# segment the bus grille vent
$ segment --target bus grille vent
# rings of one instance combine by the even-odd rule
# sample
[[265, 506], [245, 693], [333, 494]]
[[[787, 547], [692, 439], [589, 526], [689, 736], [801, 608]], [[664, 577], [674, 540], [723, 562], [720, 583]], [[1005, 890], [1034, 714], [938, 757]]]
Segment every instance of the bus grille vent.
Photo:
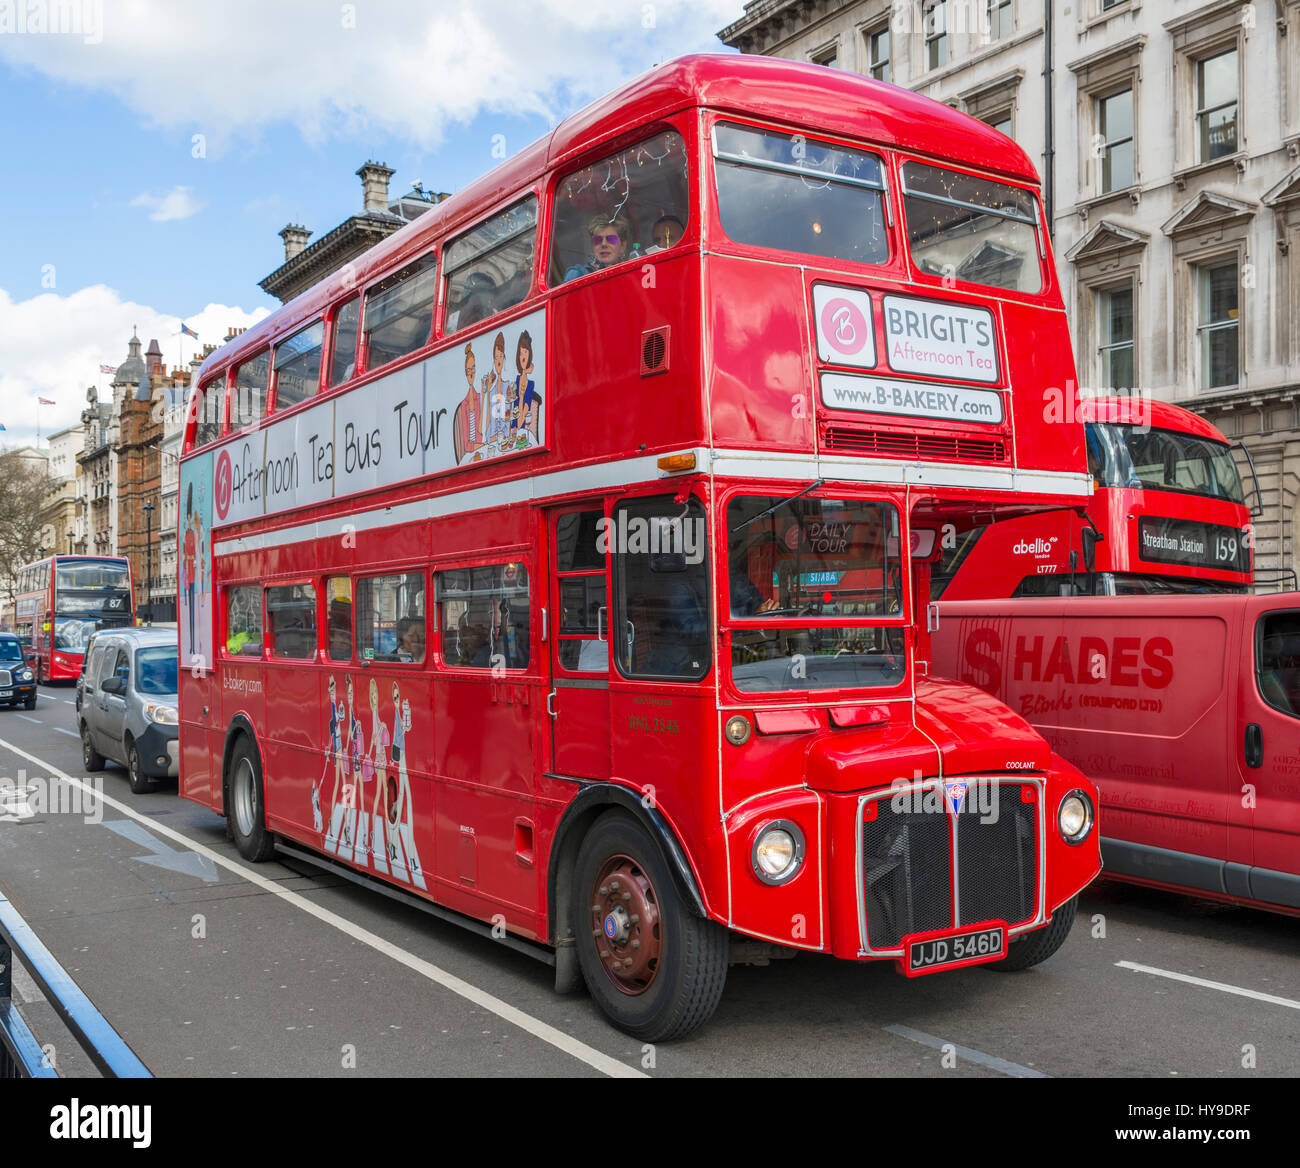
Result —
[[643, 332], [640, 375], [643, 377], [667, 371], [669, 364], [668, 356], [669, 326], [661, 327]]
[[828, 450], [890, 457], [991, 462], [1006, 462], [1006, 444], [999, 440], [912, 434], [832, 427], [825, 430], [825, 446]]

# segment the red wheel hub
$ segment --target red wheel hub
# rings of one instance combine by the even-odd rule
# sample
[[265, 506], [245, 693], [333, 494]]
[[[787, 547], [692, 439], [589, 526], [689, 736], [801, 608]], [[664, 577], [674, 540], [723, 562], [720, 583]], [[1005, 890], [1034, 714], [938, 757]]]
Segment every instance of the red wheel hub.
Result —
[[653, 982], [659, 967], [662, 951], [660, 920], [656, 894], [644, 869], [631, 857], [620, 855], [611, 858], [602, 865], [592, 890], [591, 909], [592, 931], [597, 953], [608, 977], [621, 992], [634, 996], [645, 992]]

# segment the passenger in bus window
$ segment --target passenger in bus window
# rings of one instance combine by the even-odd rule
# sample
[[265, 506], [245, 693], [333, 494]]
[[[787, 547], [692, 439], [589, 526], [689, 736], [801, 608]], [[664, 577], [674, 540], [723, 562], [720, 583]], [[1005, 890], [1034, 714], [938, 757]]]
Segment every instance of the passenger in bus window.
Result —
[[684, 224], [674, 215], [664, 215], [654, 223], [652, 230], [652, 245], [646, 249], [646, 254], [670, 248], [680, 241], [685, 232]]
[[424, 658], [424, 636], [423, 621], [417, 617], [407, 617], [399, 621], [398, 628], [399, 641], [398, 652], [402, 660], [419, 662]]
[[576, 264], [567, 269], [564, 275], [565, 282], [619, 263], [626, 258], [634, 240], [635, 234], [631, 221], [623, 211], [612, 214], [601, 212], [590, 216], [587, 223], [587, 230], [592, 256], [586, 263]]

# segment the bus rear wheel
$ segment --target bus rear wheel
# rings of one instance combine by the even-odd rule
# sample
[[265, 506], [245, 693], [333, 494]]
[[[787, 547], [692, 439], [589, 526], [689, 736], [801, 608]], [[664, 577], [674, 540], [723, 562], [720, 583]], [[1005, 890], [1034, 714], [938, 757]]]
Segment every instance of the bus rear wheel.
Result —
[[662, 1041], [684, 1037], [710, 1019], [722, 995], [728, 966], [728, 933], [718, 924], [696, 917], [687, 909], [653, 839], [643, 827], [620, 811], [602, 815], [582, 842], [575, 864], [574, 927], [580, 967], [592, 998], [617, 1027], [643, 1041]]
[[1051, 921], [1046, 927], [1013, 940], [1008, 947], [1008, 954], [1002, 961], [988, 964], [987, 969], [1003, 972], [1017, 972], [1039, 964], [1054, 954], [1064, 943], [1075, 920], [1078, 899], [1077, 895], [1056, 909]]
[[268, 860], [274, 853], [274, 839], [265, 824], [263, 779], [259, 753], [246, 736], [241, 736], [233, 751], [230, 762], [230, 781], [227, 813], [235, 844], [242, 857], [253, 862]]

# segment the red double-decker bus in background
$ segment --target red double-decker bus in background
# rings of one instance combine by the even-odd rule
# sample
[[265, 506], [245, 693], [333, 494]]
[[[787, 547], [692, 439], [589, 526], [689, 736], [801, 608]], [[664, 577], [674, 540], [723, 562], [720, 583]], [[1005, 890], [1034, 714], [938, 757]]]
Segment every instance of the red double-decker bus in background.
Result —
[[19, 568], [14, 610], [14, 629], [25, 645], [32, 649], [38, 682], [75, 679], [81, 673], [84, 645], [96, 629], [131, 626], [133, 618], [133, 587], [129, 562], [126, 558], [70, 555], [52, 555]]
[[180, 474], [181, 793], [226, 815], [241, 854], [257, 861], [285, 848], [508, 930], [508, 941], [555, 964], [557, 989], [584, 983], [613, 1022], [643, 1040], [680, 1036], [708, 1019], [721, 994], [730, 957], [801, 950], [896, 963], [910, 976], [986, 961], [1006, 971], [1040, 963], [1065, 941], [1080, 890], [1098, 873], [1094, 787], [1005, 706], [974, 688], [929, 677], [930, 572], [951, 527], [1085, 501], [1090, 490], [1081, 423], [1046, 421], [1043, 388], [1066, 383], [1073, 361], [1035, 173], [1023, 151], [988, 126], [911, 92], [835, 71], [765, 58], [698, 55], [667, 64], [625, 85], [212, 354], [195, 382]]
[[964, 532], [946, 553], [934, 577], [935, 599], [957, 600], [1066, 595], [1143, 595], [1246, 591], [1253, 582], [1252, 518], [1229, 442], [1210, 422], [1179, 406], [1138, 397], [1104, 397], [1085, 401], [1088, 462], [1097, 490], [1085, 507], [982, 524]]

